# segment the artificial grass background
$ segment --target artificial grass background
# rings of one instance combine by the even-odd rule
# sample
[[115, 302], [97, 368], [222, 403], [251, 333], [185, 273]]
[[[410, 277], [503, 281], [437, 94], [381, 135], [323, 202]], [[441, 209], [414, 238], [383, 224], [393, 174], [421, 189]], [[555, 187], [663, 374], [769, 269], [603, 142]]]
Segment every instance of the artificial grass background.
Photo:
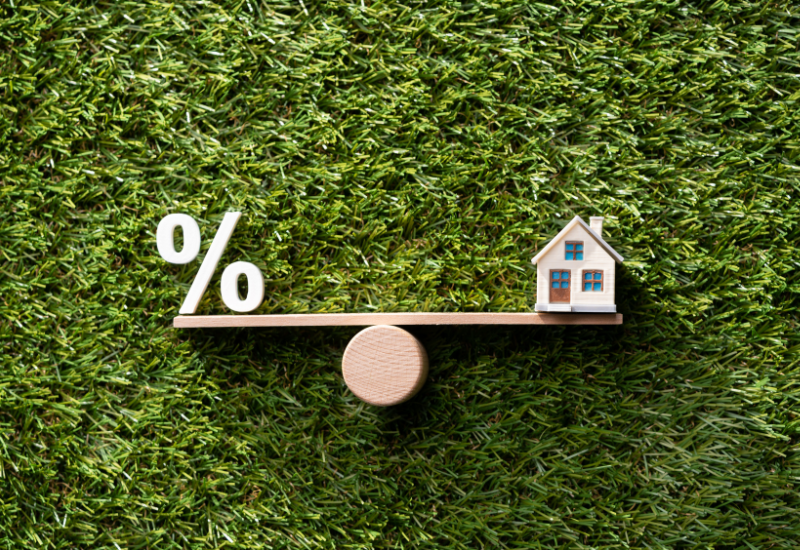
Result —
[[[0, 548], [791, 548], [798, 539], [798, 358], [799, 131], [798, 4], [790, 2], [388, 2], [352, 1], [31, 3], [14, 0], [0, 7], [0, 342]], [[384, 410], [362, 405], [344, 387], [339, 360], [353, 329], [177, 331], [170, 326], [198, 264], [175, 268], [158, 258], [153, 237], [157, 223], [168, 212], [186, 212], [199, 219], [207, 247], [224, 212], [245, 212], [220, 267], [239, 258], [259, 264], [267, 280], [263, 312], [348, 311], [528, 311], [535, 302], [535, 274], [528, 259], [574, 215], [607, 215], [605, 236], [627, 259], [616, 288], [623, 327], [413, 328], [431, 354], [431, 377], [420, 395], [405, 406]], [[200, 311], [223, 313], [217, 274]]]

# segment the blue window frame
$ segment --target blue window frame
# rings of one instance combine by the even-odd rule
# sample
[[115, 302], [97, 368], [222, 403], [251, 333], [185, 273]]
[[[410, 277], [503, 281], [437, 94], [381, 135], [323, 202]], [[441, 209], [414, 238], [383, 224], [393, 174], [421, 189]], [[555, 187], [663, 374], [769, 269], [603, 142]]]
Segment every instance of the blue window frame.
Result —
[[584, 243], [581, 241], [567, 241], [565, 244], [565, 260], [575, 260], [582, 261], [584, 253]]
[[588, 292], [603, 292], [604, 275], [602, 270], [583, 270], [583, 291]]

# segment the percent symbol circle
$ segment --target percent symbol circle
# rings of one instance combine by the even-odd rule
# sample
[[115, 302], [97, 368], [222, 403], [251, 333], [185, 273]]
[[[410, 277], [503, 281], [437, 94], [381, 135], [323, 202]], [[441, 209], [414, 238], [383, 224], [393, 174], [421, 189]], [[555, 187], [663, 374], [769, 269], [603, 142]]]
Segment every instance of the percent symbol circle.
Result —
[[[223, 301], [229, 309], [238, 312], [249, 312], [254, 310], [262, 303], [264, 295], [264, 281], [260, 270], [251, 263], [239, 261], [231, 264], [223, 270], [221, 281], [221, 292]], [[239, 293], [238, 282], [241, 275], [246, 275], [248, 288], [246, 299], [242, 299]]]
[[[200, 230], [195, 220], [184, 214], [170, 214], [160, 221], [157, 231], [157, 245], [159, 253], [166, 262], [177, 264], [185, 264], [197, 258], [200, 247]], [[224, 270], [221, 283], [221, 291], [224, 303], [231, 309], [238, 312], [248, 312], [257, 308], [263, 300], [264, 289], [263, 276], [255, 265], [247, 262], [236, 262]], [[195, 313], [237, 224], [241, 216], [241, 212], [228, 212], [224, 217], [208, 251], [205, 256], [179, 311], [180, 314], [191, 314]], [[174, 251], [174, 230], [178, 226], [182, 227], [184, 234], [184, 246], [181, 252]], [[248, 282], [248, 294], [243, 300], [238, 294], [238, 280], [240, 275], [246, 275]]]
[[[181, 265], [189, 263], [195, 259], [200, 251], [201, 239], [200, 229], [193, 218], [185, 214], [169, 214], [159, 222], [157, 230], [157, 249], [162, 258], [169, 263]], [[177, 227], [182, 227], [184, 246], [180, 252], [175, 250], [174, 233]]]

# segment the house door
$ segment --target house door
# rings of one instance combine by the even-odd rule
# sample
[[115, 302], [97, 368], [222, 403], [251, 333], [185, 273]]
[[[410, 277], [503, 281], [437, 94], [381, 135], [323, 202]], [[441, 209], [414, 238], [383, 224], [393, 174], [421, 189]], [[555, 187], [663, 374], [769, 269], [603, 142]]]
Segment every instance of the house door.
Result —
[[561, 270], [550, 270], [551, 276], [550, 303], [570, 303], [570, 278], [571, 270], [559, 269]]

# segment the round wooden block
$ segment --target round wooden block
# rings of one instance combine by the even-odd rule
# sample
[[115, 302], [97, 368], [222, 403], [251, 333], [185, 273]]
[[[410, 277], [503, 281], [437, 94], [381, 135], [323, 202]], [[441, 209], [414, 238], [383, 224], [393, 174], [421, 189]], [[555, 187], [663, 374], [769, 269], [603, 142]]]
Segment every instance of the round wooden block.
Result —
[[359, 332], [349, 343], [343, 357], [343, 373], [346, 384], [355, 395], [367, 403], [378, 406], [387, 406], [399, 404], [413, 397], [421, 388], [426, 379], [428, 371], [428, 358], [424, 348], [417, 339], [405, 330], [392, 326], [373, 326]]

